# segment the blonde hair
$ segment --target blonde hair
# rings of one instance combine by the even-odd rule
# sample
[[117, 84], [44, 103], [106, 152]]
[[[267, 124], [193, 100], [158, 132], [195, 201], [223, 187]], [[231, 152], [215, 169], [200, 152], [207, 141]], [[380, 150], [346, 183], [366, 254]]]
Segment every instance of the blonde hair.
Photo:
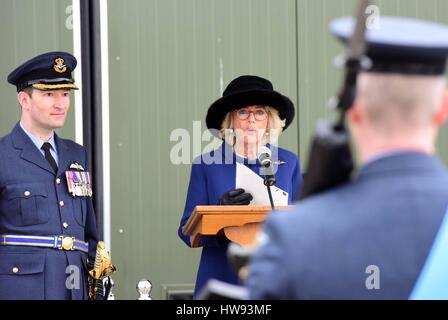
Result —
[[[285, 124], [286, 120], [281, 120], [278, 111], [274, 108], [268, 106], [264, 106], [264, 107], [268, 114], [268, 125], [262, 139], [262, 144], [276, 144], [280, 135], [283, 131]], [[221, 125], [220, 133], [220, 137], [224, 140], [230, 145], [233, 146], [236, 138], [233, 129], [233, 122], [232, 111], [229, 111], [225, 117]]]

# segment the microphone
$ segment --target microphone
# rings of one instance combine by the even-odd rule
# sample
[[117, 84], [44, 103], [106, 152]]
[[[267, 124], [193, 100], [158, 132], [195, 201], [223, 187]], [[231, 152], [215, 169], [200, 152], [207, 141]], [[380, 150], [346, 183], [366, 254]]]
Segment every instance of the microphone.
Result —
[[272, 153], [270, 149], [265, 146], [264, 146], [260, 148], [258, 152], [257, 157], [261, 165], [261, 173], [264, 177], [264, 183], [266, 186], [270, 186], [274, 185], [276, 181], [275, 178], [273, 171], [273, 163], [271, 157]]
[[257, 156], [260, 163], [263, 167], [269, 167], [271, 164], [272, 166], [271, 154], [272, 154], [270, 149], [265, 146], [264, 146], [259, 149]]
[[261, 173], [264, 177], [264, 184], [267, 188], [270, 202], [272, 210], [275, 210], [275, 208], [270, 187], [274, 185], [276, 181], [273, 171], [273, 163], [271, 157], [271, 150], [265, 146], [262, 146], [258, 151], [257, 156], [259, 161], [261, 165]]

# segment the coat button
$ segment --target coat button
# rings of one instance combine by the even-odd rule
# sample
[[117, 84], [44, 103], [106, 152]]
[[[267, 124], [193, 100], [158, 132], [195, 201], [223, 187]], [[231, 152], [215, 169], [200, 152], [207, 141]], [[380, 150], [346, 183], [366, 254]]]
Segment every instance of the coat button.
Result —
[[60, 201], [59, 203], [62, 208], [64, 205], [64, 201]]
[[57, 178], [56, 180], [56, 184], [60, 184], [61, 182], [60, 178]]
[[24, 194], [25, 197], [29, 197], [31, 195], [30, 191], [25, 191]]
[[19, 268], [17, 267], [13, 267], [12, 270], [13, 274], [14, 272], [15, 274], [19, 272]]
[[68, 223], [64, 222], [63, 224], [63, 228], [67, 229], [69, 227]]

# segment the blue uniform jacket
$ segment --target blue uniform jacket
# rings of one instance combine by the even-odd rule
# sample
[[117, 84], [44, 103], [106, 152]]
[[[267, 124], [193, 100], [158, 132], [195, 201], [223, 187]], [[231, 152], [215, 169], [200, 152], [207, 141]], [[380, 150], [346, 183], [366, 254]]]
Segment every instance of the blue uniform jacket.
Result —
[[264, 226], [266, 243], [256, 252], [250, 265], [250, 276], [247, 282], [251, 299], [408, 299], [431, 247], [448, 205], [448, 174], [436, 158], [421, 153], [405, 152], [378, 159], [364, 166], [355, 180], [334, 190], [303, 200], [292, 211], [270, 216]]
[[[59, 156], [59, 169], [56, 175], [44, 157], [17, 123], [10, 134], [0, 138], [0, 234], [44, 236], [67, 235], [89, 243], [89, 256], [93, 260], [98, 239], [96, 221], [91, 199], [84, 197], [74, 197], [69, 193], [65, 175], [72, 163], [77, 162], [88, 171], [86, 151], [83, 147], [69, 140], [64, 140], [55, 135]], [[51, 248], [8, 246], [0, 245], [0, 299], [87, 299], [86, 266], [87, 254], [80, 251], [65, 251]], [[79, 274], [79, 284], [74, 281], [70, 283], [74, 289], [66, 290], [66, 280], [70, 275], [73, 280]], [[64, 222], [68, 224], [67, 228], [62, 227]]]
[[[182, 234], [182, 229], [194, 209], [198, 205], [217, 205], [219, 199], [226, 192], [235, 188], [236, 168], [236, 162], [237, 158], [228, 144], [223, 143], [220, 148], [207, 154], [203, 154], [194, 161], [192, 168], [185, 208], [178, 231], [179, 236], [187, 245], [191, 246], [189, 237]], [[203, 247], [195, 288], [195, 296], [199, 293], [208, 280], [212, 278], [235, 284], [238, 283], [238, 278], [229, 265], [226, 256], [228, 242], [226, 238], [218, 236], [202, 236], [200, 243]], [[276, 186], [289, 193], [289, 203], [292, 203], [300, 188], [302, 179], [299, 160], [295, 154], [284, 149], [271, 147], [273, 161], [283, 161], [276, 167]], [[242, 162], [259, 175], [260, 163], [251, 164], [238, 157], [238, 161]], [[275, 158], [278, 153], [278, 159]]]

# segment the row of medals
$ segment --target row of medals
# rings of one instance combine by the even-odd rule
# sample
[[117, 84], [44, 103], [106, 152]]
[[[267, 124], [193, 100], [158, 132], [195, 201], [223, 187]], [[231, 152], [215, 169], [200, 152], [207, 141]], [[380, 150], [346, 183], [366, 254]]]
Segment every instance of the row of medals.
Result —
[[92, 191], [89, 172], [73, 171], [66, 171], [66, 175], [68, 188], [70, 193], [74, 196], [87, 196], [91, 197], [93, 193]]

